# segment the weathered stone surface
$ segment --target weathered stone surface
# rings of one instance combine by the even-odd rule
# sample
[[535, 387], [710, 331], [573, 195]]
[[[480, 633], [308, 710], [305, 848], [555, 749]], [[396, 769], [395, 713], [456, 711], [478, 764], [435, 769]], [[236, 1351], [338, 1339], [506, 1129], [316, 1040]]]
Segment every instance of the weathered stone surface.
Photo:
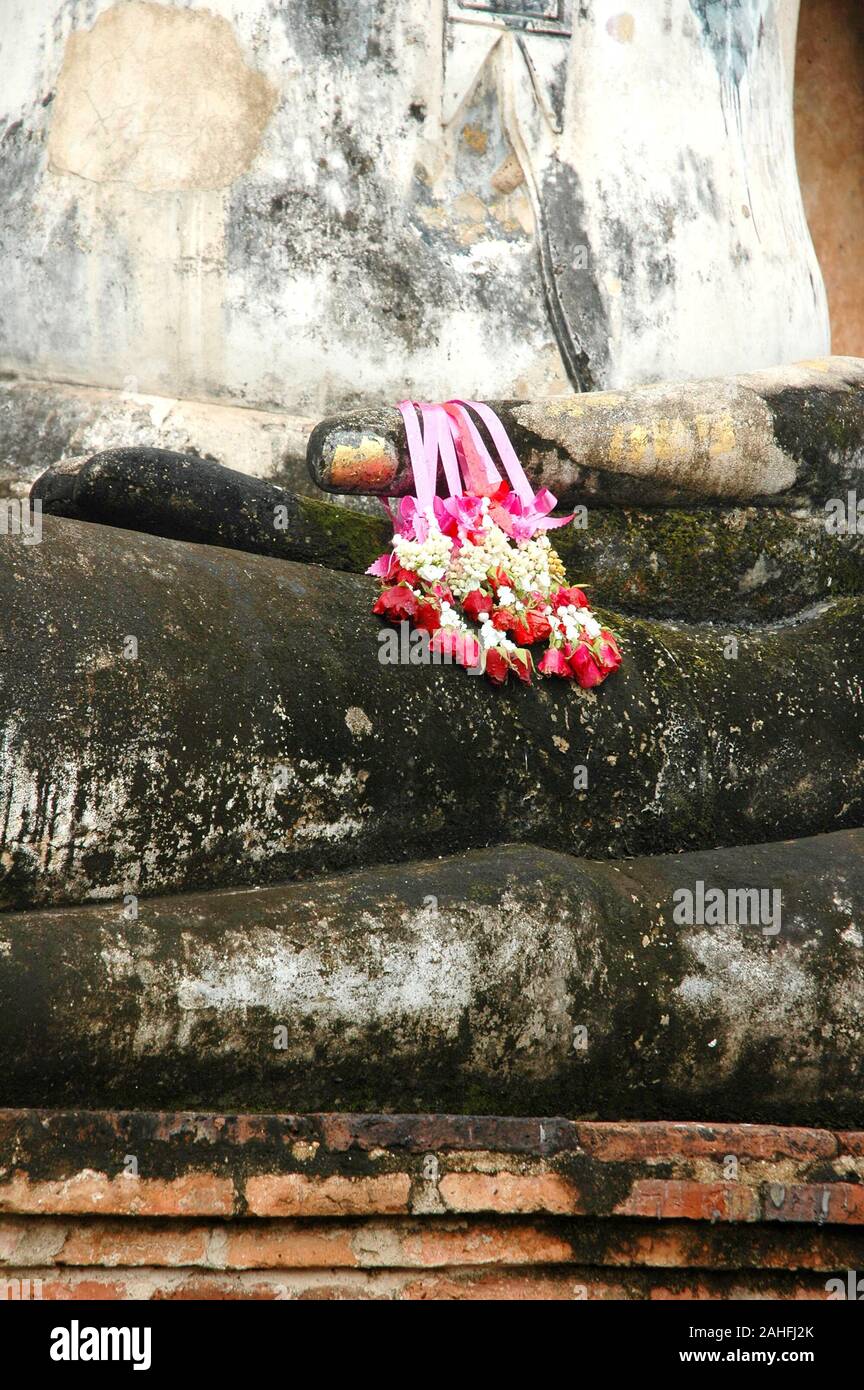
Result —
[[830, 338], [824, 291], [801, 204], [791, 125], [792, 44], [798, 0], [720, 6], [699, 0], [610, 11], [573, 0], [427, 4], [429, 0], [232, 0], [230, 4], [32, 0], [15, 8], [15, 68], [0, 92], [0, 203], [4, 210], [0, 273], [5, 294], [0, 363], [33, 375], [117, 386], [134, 373], [143, 390], [314, 414], [405, 394], [435, 398], [459, 390], [492, 398], [554, 394], [574, 381], [616, 388], [647, 380], [730, 372], [827, 351]]
[[[857, 1126], [864, 1120], [864, 949], [858, 923], [864, 895], [864, 830], [767, 845], [608, 862], [585, 861], [528, 846], [507, 847], [270, 888], [140, 900], [133, 921], [123, 903], [0, 916], [0, 1104], [97, 1108], [135, 1101], [141, 1107], [363, 1108], [525, 1114], [528, 1110], [610, 1118], [634, 1116]], [[764, 891], [771, 913], [728, 912], [738, 925], [681, 925], [676, 913], [681, 889], [696, 895], [700, 881], [705, 891]]]
[[0, 903], [9, 907], [276, 881], [295, 874], [521, 839], [595, 857], [744, 842], [843, 828], [861, 821], [864, 772], [860, 677], [864, 648], [861, 600], [835, 601], [802, 621], [762, 632], [735, 634], [620, 618], [625, 664], [596, 694], [553, 683], [498, 692], [458, 668], [381, 664], [377, 625], [369, 613], [374, 581], [335, 571], [45, 516], [42, 545], [7, 536], [0, 546], [3, 665], [0, 674]]
[[793, 614], [823, 599], [861, 593], [864, 588], [864, 529], [840, 535], [826, 528], [824, 517], [767, 506], [755, 507], [666, 508], [644, 511], [627, 508], [590, 508], [584, 527], [570, 526], [554, 532], [553, 542], [573, 579], [582, 581], [595, 603], [632, 613], [721, 623], [768, 621]]
[[[644, 513], [631, 509], [591, 508], [584, 525], [559, 529], [553, 540], [569, 571], [590, 591], [594, 603], [639, 614], [692, 620], [765, 620], [789, 615], [821, 599], [859, 593], [864, 587], [864, 533], [833, 534], [820, 518], [767, 507], [713, 508], [686, 510], [666, 508]], [[196, 456], [144, 448], [110, 450], [86, 460], [71, 460], [46, 470], [30, 491], [47, 513], [283, 558], [306, 560], [362, 573], [390, 542], [391, 526], [383, 514], [368, 516], [312, 498], [305, 498]], [[279, 529], [273, 523], [281, 510]]]
[[[133, 0], [102, 13], [93, 28], [71, 33], [65, 49], [48, 144], [49, 167], [54, 173], [73, 174], [96, 184], [120, 184], [143, 192], [217, 189], [231, 185], [251, 165], [278, 100], [276, 88], [247, 63], [231, 22], [213, 13], [179, 10]], [[134, 111], [117, 97], [122, 91], [135, 94]]]
[[[535, 401], [492, 401], [533, 483], [550, 487], [564, 506], [578, 502], [637, 506], [698, 505], [728, 501], [810, 502], [817, 508], [864, 480], [864, 360], [836, 357], [739, 376], [680, 384], [660, 383], [618, 392], [590, 392]], [[401, 414], [394, 407], [332, 417], [319, 423], [309, 436], [307, 458], [312, 477], [325, 490], [400, 495], [414, 490]]]
[[316, 498], [303, 497], [220, 464], [186, 454], [151, 448], [127, 448], [106, 451], [86, 460], [78, 460], [49, 469], [34, 483], [30, 498], [41, 500], [44, 513], [110, 525], [191, 542], [201, 542], [275, 557], [322, 564], [361, 573], [388, 543], [393, 528], [385, 516], [371, 517], [338, 508]]
[[301, 492], [313, 493], [305, 461], [306, 444], [314, 420], [280, 412], [247, 409], [232, 405], [140, 393], [137, 378], [130, 376], [121, 391], [23, 379], [0, 379], [0, 496], [25, 496], [36, 476], [63, 459], [85, 460], [96, 452], [118, 447], [161, 448], [218, 461]]

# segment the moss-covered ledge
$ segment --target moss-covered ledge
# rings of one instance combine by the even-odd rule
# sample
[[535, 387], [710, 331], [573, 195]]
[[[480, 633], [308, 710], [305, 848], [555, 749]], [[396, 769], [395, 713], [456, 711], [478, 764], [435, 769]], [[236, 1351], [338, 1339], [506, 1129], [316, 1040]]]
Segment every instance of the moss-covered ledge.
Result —
[[[589, 589], [594, 602], [630, 613], [691, 621], [772, 621], [827, 598], [864, 592], [864, 535], [831, 533], [821, 517], [766, 507], [687, 509], [592, 508], [577, 515], [577, 524], [557, 531], [554, 540], [573, 579]], [[111, 451], [47, 470], [32, 489], [46, 513], [360, 573], [386, 548], [392, 529], [386, 515], [372, 516], [294, 493], [193, 456], [137, 447]]]
[[793, 614], [821, 600], [864, 592], [864, 535], [831, 533], [822, 518], [761, 507], [684, 510], [593, 509], [586, 514], [584, 527], [572, 526], [555, 532], [554, 541], [574, 581], [583, 583], [598, 604], [645, 616], [678, 618], [689, 622], [768, 622]]
[[597, 692], [585, 692], [559, 682], [499, 690], [458, 668], [385, 662], [378, 621], [369, 614], [375, 581], [329, 569], [45, 516], [41, 545], [7, 537], [0, 546], [2, 800], [0, 804], [0, 903], [5, 907], [276, 881], [295, 875], [519, 839], [597, 857], [742, 843], [843, 828], [864, 822], [863, 599], [846, 598], [772, 630], [710, 629], [619, 616], [625, 663]]

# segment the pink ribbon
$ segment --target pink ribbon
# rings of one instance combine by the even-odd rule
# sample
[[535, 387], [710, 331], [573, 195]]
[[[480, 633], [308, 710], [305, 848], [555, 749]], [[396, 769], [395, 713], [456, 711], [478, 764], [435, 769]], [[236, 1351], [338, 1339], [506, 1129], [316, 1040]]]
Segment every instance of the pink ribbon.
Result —
[[[398, 403], [405, 425], [416, 496], [401, 499], [395, 527], [404, 534], [412, 534], [422, 541], [428, 536], [430, 510], [441, 519], [449, 518], [466, 527], [475, 524], [470, 502], [459, 503], [466, 489], [474, 496], [493, 496], [503, 479], [468, 411], [473, 410], [486, 427], [512, 490], [502, 501], [493, 500], [491, 511], [494, 520], [516, 540], [528, 539], [538, 531], [566, 525], [573, 517], [554, 518], [549, 515], [557, 500], [546, 487], [534, 492], [502, 424], [492, 409], [483, 403], [456, 399], [440, 404], [418, 403], [406, 399]], [[439, 456], [450, 498], [442, 503], [437, 495]], [[418, 409], [422, 420], [422, 433], [417, 414]]]

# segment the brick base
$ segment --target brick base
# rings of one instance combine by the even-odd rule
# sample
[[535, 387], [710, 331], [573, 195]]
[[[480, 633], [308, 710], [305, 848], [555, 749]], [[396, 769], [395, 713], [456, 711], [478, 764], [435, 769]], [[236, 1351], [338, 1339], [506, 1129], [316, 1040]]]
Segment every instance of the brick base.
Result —
[[301, 1115], [297, 1116], [0, 1111], [0, 1269], [10, 1296], [56, 1299], [528, 1299], [827, 1298], [826, 1280], [864, 1268], [864, 1134], [761, 1126], [584, 1122], [456, 1116]]

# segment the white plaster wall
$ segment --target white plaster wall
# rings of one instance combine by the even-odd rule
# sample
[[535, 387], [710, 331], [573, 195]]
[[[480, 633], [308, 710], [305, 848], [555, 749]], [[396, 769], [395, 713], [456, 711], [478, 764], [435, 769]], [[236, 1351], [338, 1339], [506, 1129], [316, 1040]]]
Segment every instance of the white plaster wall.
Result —
[[[341, 405], [413, 394], [547, 395], [571, 389], [548, 306], [549, 291], [581, 357], [583, 384], [603, 387], [743, 370], [822, 353], [830, 346], [824, 292], [801, 208], [792, 148], [790, 51], [798, 0], [732, 0], [727, 48], [717, 28], [718, 0], [581, 0], [572, 39], [469, 23], [451, 0], [230, 0], [164, 5], [130, 0], [0, 0], [0, 361], [6, 369], [37, 377], [320, 414]], [[546, 227], [545, 279], [539, 254]]]

